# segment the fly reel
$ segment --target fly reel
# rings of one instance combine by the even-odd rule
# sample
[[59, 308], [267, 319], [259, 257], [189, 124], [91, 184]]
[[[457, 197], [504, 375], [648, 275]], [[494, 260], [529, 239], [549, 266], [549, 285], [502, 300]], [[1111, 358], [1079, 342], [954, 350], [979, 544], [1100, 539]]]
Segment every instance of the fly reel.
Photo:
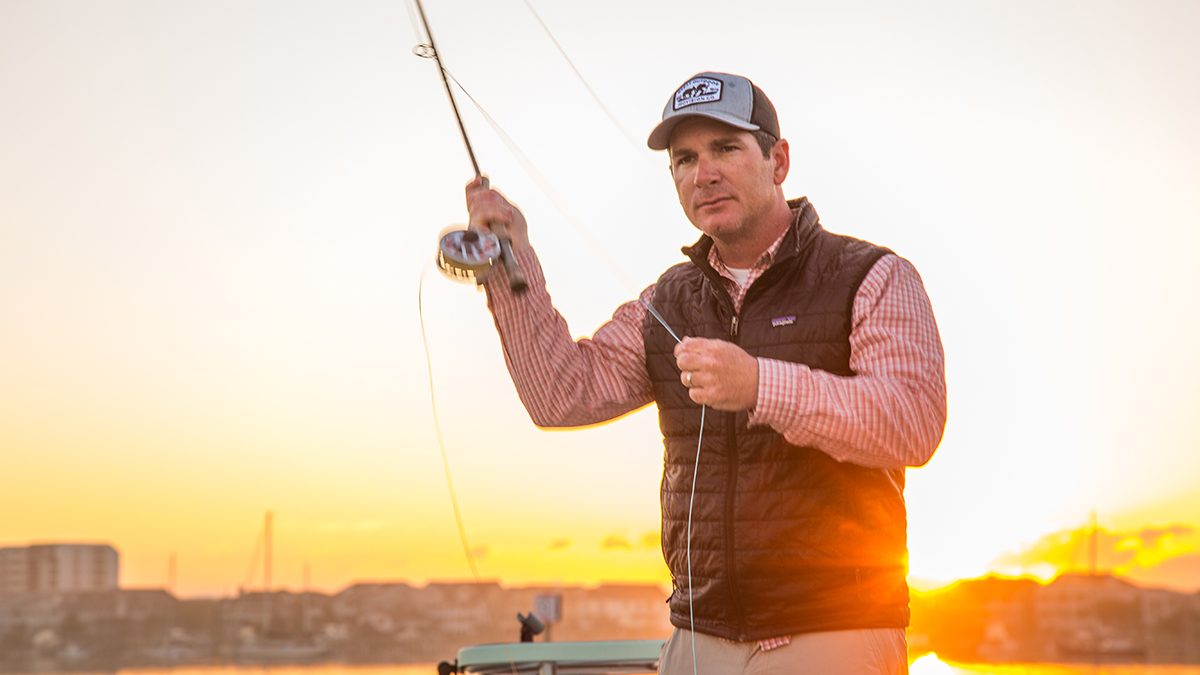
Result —
[[[498, 260], [504, 264], [510, 287], [514, 292], [521, 293], [527, 286], [524, 276], [513, 255], [510, 244], [504, 234], [452, 227], [441, 234], [436, 261], [439, 268], [446, 276], [456, 280], [482, 284]], [[494, 224], [493, 229], [504, 229]]]
[[439, 268], [446, 276], [456, 280], [481, 284], [485, 281], [495, 261], [503, 254], [499, 239], [495, 234], [475, 230], [459, 229], [452, 227], [441, 234], [436, 261]]

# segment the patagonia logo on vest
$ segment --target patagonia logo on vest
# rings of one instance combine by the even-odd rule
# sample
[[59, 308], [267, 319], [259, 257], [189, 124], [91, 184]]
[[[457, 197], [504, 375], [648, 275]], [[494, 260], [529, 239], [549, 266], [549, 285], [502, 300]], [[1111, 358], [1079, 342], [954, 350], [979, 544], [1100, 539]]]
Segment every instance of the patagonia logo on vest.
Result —
[[796, 322], [796, 315], [788, 315], [786, 316], [776, 317], [771, 320], [771, 325], [776, 328], [791, 325]]
[[677, 110], [691, 105], [721, 100], [722, 93], [722, 82], [716, 79], [699, 77], [692, 79], [680, 87], [675, 94], [672, 109]]

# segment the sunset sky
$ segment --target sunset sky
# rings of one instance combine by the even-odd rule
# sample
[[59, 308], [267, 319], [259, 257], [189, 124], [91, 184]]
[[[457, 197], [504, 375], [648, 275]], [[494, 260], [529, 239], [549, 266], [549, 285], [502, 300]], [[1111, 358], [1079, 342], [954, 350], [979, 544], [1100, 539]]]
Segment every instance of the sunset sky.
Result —
[[[397, 2], [0, 0], [0, 546], [56, 541], [110, 542], [122, 552], [124, 586], [163, 586], [174, 553], [180, 595], [231, 593], [247, 582], [264, 512], [275, 512], [275, 582], [298, 590], [309, 567], [313, 587], [333, 592], [357, 580], [469, 579], [438, 452], [417, 309], [421, 279], [434, 382], [452, 474], [481, 575], [508, 583], [668, 580], [657, 538], [662, 449], [653, 407], [589, 430], [541, 432], [527, 418], [509, 381], [483, 295], [429, 269], [440, 230], [467, 219], [461, 191], [472, 173], [434, 63], [412, 55], [419, 38], [409, 6]], [[643, 144], [673, 88], [701, 69], [745, 73], [772, 97], [793, 152], [787, 195], [810, 197], [827, 229], [873, 240], [912, 260], [923, 276], [946, 346], [950, 417], [943, 443], [929, 466], [909, 472], [910, 574], [920, 588], [991, 572], [1041, 575], [1085, 566], [1089, 514], [1098, 512], [1101, 565], [1148, 584], [1200, 590], [1200, 265], [1200, 4], [1192, 2], [743, 2], [581, 2], [529, 0], [621, 127], [607, 117], [559, 54], [523, 0], [427, 0], [427, 11], [447, 66], [525, 155], [519, 159], [465, 96], [459, 100], [484, 172], [525, 211], [557, 306], [581, 337], [666, 268], [697, 235], [678, 207], [664, 157]]]

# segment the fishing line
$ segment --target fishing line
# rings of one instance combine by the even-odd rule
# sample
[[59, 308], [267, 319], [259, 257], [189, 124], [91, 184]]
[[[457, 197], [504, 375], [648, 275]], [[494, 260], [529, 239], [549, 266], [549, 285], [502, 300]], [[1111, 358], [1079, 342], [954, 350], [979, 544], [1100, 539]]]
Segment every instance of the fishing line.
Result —
[[428, 263], [422, 270], [418, 286], [418, 314], [430, 393], [431, 410], [435, 423], [436, 438], [442, 461], [447, 487], [449, 493], [459, 537], [473, 577], [477, 583], [481, 581], [472, 550], [469, 544], [462, 518], [456, 491], [452, 479], [450, 466], [443, 436], [437, 404], [437, 399], [432, 370], [432, 365], [423, 312], [423, 286], [429, 267]]
[[544, 31], [559, 53], [597, 104], [617, 129], [636, 150], [641, 148], [628, 131], [619, 121], [587, 81], [544, 21], [529, 0], [524, 0], [525, 5]]
[[699, 439], [697, 443], [696, 455], [688, 510], [686, 553], [688, 580], [689, 620], [691, 639], [691, 646], [693, 670], [694, 675], [698, 675], [698, 665], [696, 653], [696, 640], [694, 626], [693, 583], [692, 574], [692, 560], [691, 551], [693, 511], [700, 459], [701, 445], [705, 420], [705, 414], [707, 406], [701, 406]]
[[[594, 249], [615, 274], [631, 288], [632, 283], [617, 264], [607, 254], [586, 228], [566, 209], [550, 184], [512, 138], [448, 69], [444, 69], [445, 74], [471, 102], [534, 181], [559, 211], [592, 245]], [[688, 510], [686, 552], [688, 583], [689, 617], [693, 671], [697, 674], [696, 641], [694, 627], [693, 584], [692, 575], [691, 536], [696, 485], [702, 444], [706, 406], [701, 406], [701, 417], [696, 452], [696, 456]], [[677, 343], [683, 341], [648, 300], [640, 298], [640, 303]], [[428, 361], [428, 348], [425, 355]]]
[[419, 44], [423, 42], [423, 38], [418, 23], [418, 19], [414, 10], [412, 3], [407, 1], [403, 3], [406, 9], [413, 31], [416, 42]]
[[[559, 211], [592, 245], [612, 271], [628, 285], [633, 286], [630, 281], [589, 232], [564, 206], [549, 183], [523, 151], [477, 100], [448, 69], [444, 69], [445, 74], [473, 104], [529, 175]], [[693, 669], [694, 675], [698, 672], [695, 637], [691, 543], [695, 493], [707, 406], [701, 406], [701, 416], [687, 519], [686, 553], [688, 588], [689, 620]], [[683, 341], [648, 300], [640, 299], [641, 304], [678, 344]], [[526, 0], [527, 5], [536, 17], [536, 13]], [[571, 62], [564, 52], [563, 57]], [[543, 28], [550, 32], [543, 22]], [[588, 88], [595, 98], [594, 91]], [[551, 34], [551, 39], [558, 45]]]
[[636, 288], [632, 280], [582, 222], [572, 214], [564, 199], [554, 188], [523, 150], [451, 72], [447, 68], [446, 75], [474, 106], [522, 167], [526, 175], [530, 177], [559, 213], [574, 227], [578, 234], [586, 240], [592, 250], [618, 279], [631, 291]]
[[[427, 264], [423, 267], [418, 284], [418, 307], [419, 323], [426, 366], [431, 406], [435, 429], [435, 433], [442, 462], [447, 487], [461, 544], [474, 580], [478, 584], [482, 583], [473, 551], [469, 543], [453, 481], [437, 405], [437, 399], [434, 381], [431, 357], [423, 313], [423, 285], [431, 265]], [[484, 604], [492, 623], [499, 626], [496, 611], [485, 593]], [[518, 671], [515, 660], [506, 645], [505, 654], [509, 660], [509, 665], [513, 675], [517, 675]]]
[[657, 311], [648, 300], [642, 300], [643, 305], [671, 336], [678, 343], [682, 342], [681, 338], [673, 331], [662, 316]]
[[[419, 56], [435, 59], [471, 162], [477, 178], [483, 178], [450, 85], [451, 78], [473, 104], [555, 206], [593, 246], [618, 277], [627, 282], [625, 274], [563, 205], [553, 189], [520, 148], [481, 105], [446, 68], [440, 58], [421, 0], [414, 0], [429, 41], [428, 45], [418, 45], [413, 51]], [[453, 484], [436, 404], [431, 362], [424, 322], [422, 300], [423, 286], [428, 266], [423, 270], [418, 290], [418, 308], [431, 397], [431, 405], [437, 431], [437, 439], [460, 538], [474, 577], [479, 581], [478, 573], [465, 532]], [[693, 512], [707, 406], [702, 405], [694, 469], [688, 507], [686, 547], [689, 611], [693, 673], [698, 673], [695, 636], [691, 547]], [[636, 143], [592, 88], [529, 1], [523, 1], [582, 84], [606, 115], [632, 146], [637, 147]], [[501, 230], [500, 241], [511, 281], [514, 277], [515, 260], [509, 243]], [[641, 300], [642, 304], [677, 342], [682, 341], [648, 300]], [[518, 289], [514, 283], [514, 290], [523, 290], [523, 278]], [[515, 268], [516, 277], [521, 273]]]
[[[696, 653], [696, 642], [694, 626], [693, 584], [691, 547], [693, 512], [706, 412], [707, 406], [702, 404], [700, 414], [700, 420], [693, 476], [689, 501], [686, 531], [686, 565], [688, 581], [689, 631], [691, 638], [691, 646], [693, 670], [694, 675], [698, 675], [698, 669]], [[668, 333], [679, 343], [683, 342], [665, 320], [653, 307], [648, 301], [643, 300], [642, 304]]]

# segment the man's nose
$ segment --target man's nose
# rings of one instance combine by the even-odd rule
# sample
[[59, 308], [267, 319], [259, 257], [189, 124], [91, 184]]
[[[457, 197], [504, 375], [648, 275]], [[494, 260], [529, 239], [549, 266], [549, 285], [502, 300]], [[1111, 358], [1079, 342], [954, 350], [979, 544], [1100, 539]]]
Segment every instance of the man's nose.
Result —
[[698, 157], [696, 161], [696, 169], [694, 175], [695, 185], [708, 185], [716, 182], [720, 179], [720, 175], [717, 170], [715, 162], [710, 158]]

